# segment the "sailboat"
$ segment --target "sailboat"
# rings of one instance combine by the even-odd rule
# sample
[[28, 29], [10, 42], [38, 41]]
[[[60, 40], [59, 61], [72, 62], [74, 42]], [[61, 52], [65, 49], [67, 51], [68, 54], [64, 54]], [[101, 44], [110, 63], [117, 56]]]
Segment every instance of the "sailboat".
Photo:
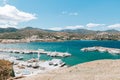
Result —
[[40, 60], [40, 53], [38, 51], [38, 60]]

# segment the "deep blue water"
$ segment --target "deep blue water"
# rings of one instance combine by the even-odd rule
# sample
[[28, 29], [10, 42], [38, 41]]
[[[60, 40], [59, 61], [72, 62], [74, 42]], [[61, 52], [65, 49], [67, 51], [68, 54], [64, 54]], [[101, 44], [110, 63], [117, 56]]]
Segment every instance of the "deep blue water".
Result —
[[[0, 48], [11, 48], [26, 49], [31, 49], [35, 50], [40, 49], [38, 48], [44, 49], [48, 51], [52, 51], [67, 52], [71, 53], [73, 55], [70, 57], [62, 58], [60, 58], [64, 61], [69, 65], [75, 65], [81, 63], [95, 60], [104, 59], [120, 59], [120, 55], [113, 55], [108, 53], [92, 52], [84, 52], [80, 51], [80, 49], [85, 47], [100, 46], [107, 47], [116, 48], [120, 48], [120, 41], [96, 41], [90, 40], [92, 41], [88, 40], [90, 41], [85, 40], [81, 41], [75, 40], [77, 41], [73, 41], [57, 42], [38, 42], [24, 43], [8, 44], [0, 44]], [[25, 60], [29, 59], [33, 57], [37, 57], [37, 54], [17, 54], [15, 55], [20, 55], [24, 56]], [[48, 60], [53, 58], [45, 55], [41, 55], [40, 59], [43, 60]], [[10, 54], [13, 55], [15, 54]], [[57, 58], [59, 58], [58, 56]]]

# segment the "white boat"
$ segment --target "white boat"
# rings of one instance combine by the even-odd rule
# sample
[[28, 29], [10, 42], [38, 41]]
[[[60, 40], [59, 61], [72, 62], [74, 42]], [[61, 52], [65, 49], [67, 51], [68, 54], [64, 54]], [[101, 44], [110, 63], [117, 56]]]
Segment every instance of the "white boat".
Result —
[[51, 65], [63, 67], [65, 64], [61, 59], [52, 59], [49, 63], [49, 65]]
[[23, 57], [22, 56], [18, 56], [17, 55], [16, 60], [23, 60]]
[[36, 62], [32, 64], [33, 69], [34, 68], [38, 68], [39, 66], [40, 65]]

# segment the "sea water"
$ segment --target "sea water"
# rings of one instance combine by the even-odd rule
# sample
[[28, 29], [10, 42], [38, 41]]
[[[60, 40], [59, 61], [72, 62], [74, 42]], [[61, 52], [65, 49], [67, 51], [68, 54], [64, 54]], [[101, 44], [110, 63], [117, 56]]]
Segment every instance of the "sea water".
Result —
[[[60, 58], [62, 57], [50, 57], [44, 54], [40, 56], [40, 60], [50, 60], [54, 58], [59, 58], [63, 60], [65, 63], [66, 61], [66, 64], [70, 65], [70, 66], [78, 64], [85, 62], [94, 61], [92, 60], [108, 59], [120, 59], [120, 55], [115, 55], [107, 53], [103, 52], [105, 53], [97, 52], [83, 52], [79, 49], [86, 47], [100, 46], [105, 47], [116, 48], [120, 48], [120, 41], [103, 41], [87, 40], [75, 40], [71, 41], [57, 42], [37, 42], [23, 43], [7, 44], [0, 44], [0, 48], [8, 48], [23, 49], [28, 49], [32, 50], [30, 49], [34, 50], [43, 49], [47, 51], [53, 51], [64, 52], [68, 52], [73, 55], [70, 57]], [[19, 56], [23, 56], [24, 58], [24, 60], [26, 60], [30, 59], [34, 57], [35, 58], [37, 58], [37, 54], [16, 54], [10, 53], [12, 54], [6, 53], [2, 53], [4, 54], [8, 54], [12, 56], [15, 55]]]

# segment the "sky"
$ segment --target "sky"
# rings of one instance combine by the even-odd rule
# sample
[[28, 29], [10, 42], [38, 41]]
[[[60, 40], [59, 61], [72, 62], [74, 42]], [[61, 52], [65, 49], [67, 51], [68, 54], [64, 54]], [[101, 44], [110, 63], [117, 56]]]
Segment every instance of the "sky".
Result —
[[1, 28], [14, 27], [18, 28], [31, 27], [46, 29], [56, 30], [69, 29], [81, 29], [100, 30], [104, 30], [113, 29], [120, 30], [120, 0], [0, 0], [0, 26]]

